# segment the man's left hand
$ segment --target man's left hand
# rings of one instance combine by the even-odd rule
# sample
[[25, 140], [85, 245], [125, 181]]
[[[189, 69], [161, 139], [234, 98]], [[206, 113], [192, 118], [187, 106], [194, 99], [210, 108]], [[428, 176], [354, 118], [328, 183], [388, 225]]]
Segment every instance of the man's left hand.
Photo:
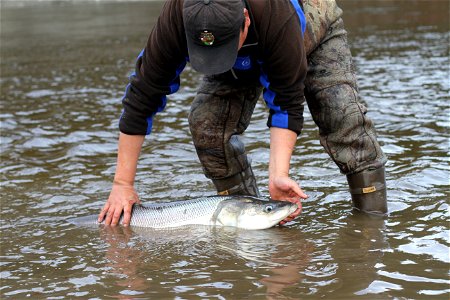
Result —
[[276, 200], [284, 201], [288, 201], [294, 203], [298, 205], [298, 209], [278, 224], [282, 225], [293, 220], [300, 214], [302, 210], [302, 206], [301, 199], [305, 199], [308, 197], [302, 190], [298, 184], [293, 180], [288, 177], [277, 177], [269, 180], [269, 191], [271, 199]]

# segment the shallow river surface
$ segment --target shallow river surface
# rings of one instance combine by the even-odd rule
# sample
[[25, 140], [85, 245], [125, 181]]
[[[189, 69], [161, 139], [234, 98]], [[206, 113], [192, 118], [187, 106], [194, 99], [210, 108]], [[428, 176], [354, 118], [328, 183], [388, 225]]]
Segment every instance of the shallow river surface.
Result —
[[[449, 184], [449, 1], [368, 1], [340, 0], [358, 73], [361, 92], [389, 160], [386, 166], [390, 215], [383, 219], [353, 212], [345, 178], [325, 153], [318, 140], [318, 131], [309, 113], [305, 110], [305, 130], [299, 138], [292, 162], [291, 176], [300, 182], [309, 197], [304, 203], [303, 213], [287, 226], [258, 231], [199, 227], [160, 231], [118, 227], [87, 230], [68, 223], [68, 218], [97, 213], [108, 197], [115, 169], [117, 128], [122, 96], [137, 55], [142, 48], [161, 8], [161, 2], [56, 1], [52, 2], [2, 2], [1, 13], [1, 261], [1, 298], [22, 299], [267, 299], [448, 299], [450, 292], [449, 263]], [[152, 135], [146, 138], [135, 185], [142, 201], [184, 199], [214, 194], [213, 185], [204, 177], [191, 141], [187, 120], [190, 105], [201, 77], [188, 66], [182, 74], [182, 87], [178, 93], [170, 96], [166, 110], [158, 115]], [[265, 125], [268, 112], [262, 100], [257, 105], [251, 124], [244, 137], [263, 194], [267, 195], [268, 131]]]

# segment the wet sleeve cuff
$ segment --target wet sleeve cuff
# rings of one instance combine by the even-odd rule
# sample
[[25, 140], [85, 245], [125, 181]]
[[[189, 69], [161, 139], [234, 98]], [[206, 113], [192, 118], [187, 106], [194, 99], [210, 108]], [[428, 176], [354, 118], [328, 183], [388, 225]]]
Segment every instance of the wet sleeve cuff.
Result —
[[302, 114], [303, 110], [302, 108], [300, 113], [290, 113], [286, 111], [279, 111], [275, 112], [274, 110], [270, 110], [269, 117], [267, 122], [267, 126], [270, 127], [285, 128], [294, 131], [298, 135], [300, 134], [303, 128], [304, 119]]

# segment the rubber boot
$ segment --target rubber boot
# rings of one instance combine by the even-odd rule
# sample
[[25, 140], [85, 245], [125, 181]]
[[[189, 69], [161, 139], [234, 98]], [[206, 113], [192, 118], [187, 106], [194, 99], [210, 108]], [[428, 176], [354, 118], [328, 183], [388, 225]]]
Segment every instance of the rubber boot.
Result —
[[227, 178], [221, 179], [214, 179], [213, 182], [217, 190], [219, 195], [248, 195], [258, 197], [262, 196], [261, 195], [257, 186], [256, 180], [251, 167], [249, 167], [242, 172]]
[[347, 175], [347, 179], [349, 186], [354, 208], [360, 211], [372, 214], [383, 215], [387, 215], [387, 199], [386, 192], [385, 171], [385, 167], [378, 168], [380, 169], [366, 170], [358, 173]]

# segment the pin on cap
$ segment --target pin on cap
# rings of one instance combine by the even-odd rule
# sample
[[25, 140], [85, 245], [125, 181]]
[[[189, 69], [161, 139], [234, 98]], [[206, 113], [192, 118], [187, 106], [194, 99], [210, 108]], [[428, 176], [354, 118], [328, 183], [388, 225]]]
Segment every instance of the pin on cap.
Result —
[[232, 68], [236, 60], [237, 56], [241, 27], [244, 20], [244, 6], [242, 0], [185, 0], [183, 8], [183, 19], [185, 30], [190, 63], [194, 69], [201, 73], [208, 75], [224, 73]]
[[[200, 35], [200, 40], [202, 41], [204, 45], [209, 46], [213, 45], [215, 37], [214, 36], [212, 33], [206, 30], [204, 30]], [[204, 1], [208, 1], [210, 0], [206, 0]]]

